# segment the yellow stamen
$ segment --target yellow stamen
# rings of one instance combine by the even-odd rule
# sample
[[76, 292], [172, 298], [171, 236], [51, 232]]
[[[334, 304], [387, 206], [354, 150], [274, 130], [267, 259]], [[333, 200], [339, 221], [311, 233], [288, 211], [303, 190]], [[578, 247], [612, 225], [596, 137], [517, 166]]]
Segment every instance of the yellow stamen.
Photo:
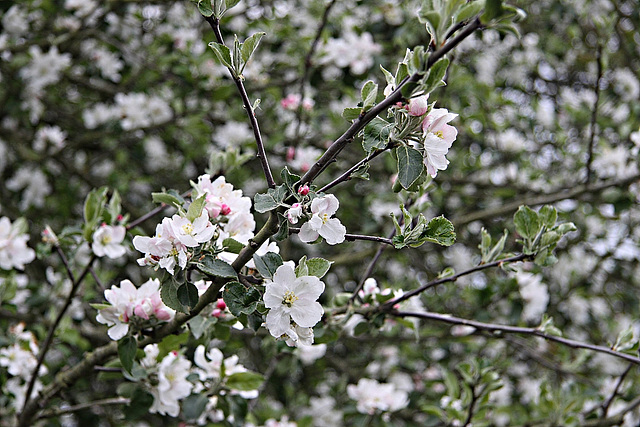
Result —
[[283, 298], [282, 304], [286, 305], [289, 307], [291, 307], [293, 303], [299, 299], [292, 291], [286, 291]]
[[443, 132], [441, 131], [437, 131], [433, 134], [442, 139], [444, 138]]

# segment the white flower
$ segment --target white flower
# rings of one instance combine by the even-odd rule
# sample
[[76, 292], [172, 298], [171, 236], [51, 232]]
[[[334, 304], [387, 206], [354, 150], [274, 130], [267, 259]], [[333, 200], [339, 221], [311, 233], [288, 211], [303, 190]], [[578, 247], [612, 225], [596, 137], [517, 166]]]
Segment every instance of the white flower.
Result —
[[320, 235], [324, 238], [328, 244], [332, 245], [341, 243], [345, 240], [346, 229], [337, 218], [330, 218], [337, 210], [339, 206], [339, 201], [334, 195], [327, 195], [326, 196], [317, 198], [312, 201], [311, 206], [312, 218], [302, 226], [299, 235], [300, 240], [304, 242], [314, 242]]
[[307, 347], [312, 345], [314, 341], [314, 337], [313, 328], [309, 327], [301, 327], [296, 324], [292, 324], [290, 328], [283, 336], [287, 345], [291, 347], [301, 347], [299, 346]]
[[35, 259], [35, 251], [27, 246], [29, 236], [26, 232], [26, 223], [23, 219], [17, 220], [12, 224], [8, 217], [2, 217], [0, 220], [0, 269], [9, 270], [15, 268], [24, 269], [25, 264], [29, 263]]
[[196, 349], [194, 356], [194, 363], [201, 369], [197, 371], [201, 381], [204, 381], [208, 379], [219, 379], [224, 357], [222, 352], [218, 348], [213, 348], [205, 355], [205, 348], [203, 345], [199, 345]]
[[291, 207], [287, 212], [286, 214], [288, 219], [291, 224], [295, 224], [298, 222], [302, 215], [302, 207], [300, 203], [294, 203]]
[[524, 309], [522, 315], [525, 320], [535, 322], [539, 321], [542, 315], [546, 310], [549, 299], [547, 287], [544, 283], [543, 285], [541, 276], [526, 272], [519, 272], [516, 276], [520, 289], [520, 293], [525, 303]]
[[126, 248], [122, 245], [126, 232], [126, 228], [123, 226], [111, 226], [104, 224], [94, 232], [93, 237], [92, 250], [98, 257], [106, 256], [113, 259], [123, 256], [126, 252]]
[[209, 222], [209, 216], [206, 210], [203, 210], [201, 215], [192, 222], [185, 218], [178, 215], [173, 215], [170, 224], [175, 238], [182, 244], [187, 247], [196, 247], [211, 240], [216, 230], [215, 226]]
[[349, 397], [357, 401], [357, 409], [360, 413], [369, 414], [373, 414], [377, 411], [387, 411], [392, 412], [402, 409], [408, 405], [408, 395], [406, 391], [397, 389], [393, 384], [381, 384], [372, 379], [362, 378], [357, 385], [349, 384], [346, 389]]
[[312, 345], [303, 345], [298, 347], [296, 353], [301, 361], [305, 365], [309, 365], [321, 358], [326, 354], [327, 345], [323, 343], [324, 344]]
[[104, 290], [105, 298], [111, 305], [99, 309], [96, 319], [98, 322], [110, 326], [108, 333], [109, 337], [114, 340], [118, 340], [124, 337], [128, 333], [130, 320], [134, 315], [147, 320], [153, 315], [159, 320], [171, 320], [175, 314], [175, 311], [165, 305], [161, 300], [159, 291], [160, 283], [158, 279], [151, 279], [144, 283], [139, 289], [134, 286], [132, 282], [128, 280], [124, 280], [120, 282], [120, 287], [114, 285], [110, 289]]
[[155, 413], [166, 414], [174, 417], [178, 416], [180, 411], [179, 400], [183, 399], [191, 394], [193, 384], [186, 379], [190, 373], [191, 363], [186, 359], [175, 351], [173, 351], [163, 358], [158, 367], [158, 386], [150, 391], [155, 400], [148, 412]]
[[276, 270], [272, 281], [267, 282], [264, 297], [265, 306], [270, 309], [266, 319], [266, 325], [272, 335], [277, 338], [287, 333], [291, 328], [292, 319], [298, 326], [305, 328], [312, 328], [322, 317], [324, 310], [317, 300], [324, 290], [325, 285], [320, 279], [314, 276], [306, 276], [296, 277], [294, 269], [291, 265], [284, 264]]
[[425, 117], [422, 127], [423, 131], [424, 161], [427, 171], [432, 177], [436, 177], [438, 170], [445, 170], [450, 162], [445, 157], [457, 136], [457, 128], [447, 124], [459, 115], [453, 113], [449, 113], [445, 108], [440, 109], [433, 109], [430, 114]]

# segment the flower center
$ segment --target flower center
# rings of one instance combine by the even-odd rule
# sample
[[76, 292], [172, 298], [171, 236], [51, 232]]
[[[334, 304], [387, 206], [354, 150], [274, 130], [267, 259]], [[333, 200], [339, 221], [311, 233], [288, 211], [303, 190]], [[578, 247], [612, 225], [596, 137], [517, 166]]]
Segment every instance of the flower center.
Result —
[[444, 139], [444, 136], [442, 131], [440, 130], [435, 132], [434, 131], [434, 135], [442, 139]]
[[326, 224], [328, 221], [330, 217], [331, 216], [325, 213], [324, 212], [321, 217], [323, 224]]
[[100, 238], [102, 245], [107, 245], [112, 242], [112, 237], [109, 235], [103, 235], [101, 239]]
[[286, 291], [283, 298], [282, 304], [286, 305], [290, 308], [292, 307], [293, 303], [299, 299], [292, 291]]
[[193, 231], [193, 225], [190, 223], [188, 223], [182, 226], [182, 228], [183, 232], [188, 235], [190, 235]]

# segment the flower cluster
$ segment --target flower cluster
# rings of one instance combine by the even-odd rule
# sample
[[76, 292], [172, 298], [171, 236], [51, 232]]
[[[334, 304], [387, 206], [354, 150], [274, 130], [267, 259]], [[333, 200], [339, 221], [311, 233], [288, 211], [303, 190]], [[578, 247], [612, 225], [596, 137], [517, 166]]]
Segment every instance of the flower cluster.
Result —
[[114, 340], [118, 340], [124, 337], [129, 331], [129, 326], [134, 317], [144, 320], [150, 320], [152, 316], [161, 321], [171, 320], [175, 314], [174, 310], [168, 307], [162, 302], [159, 291], [160, 283], [156, 278], [144, 283], [140, 288], [136, 288], [130, 280], [124, 280], [120, 282], [120, 287], [114, 285], [110, 289], [104, 290], [105, 298], [110, 304], [95, 305], [99, 310], [96, 318], [98, 322], [109, 326], [108, 335]]
[[303, 276], [297, 277], [292, 263], [286, 263], [277, 268], [272, 280], [267, 281], [266, 288], [263, 298], [266, 307], [270, 309], [266, 318], [266, 325], [271, 335], [277, 338], [284, 338], [289, 346], [308, 345], [313, 344], [313, 326], [319, 322], [324, 312], [322, 306], [316, 301], [324, 291], [325, 285], [320, 279], [314, 276]]
[[[307, 243], [315, 241], [320, 237], [324, 238], [328, 244], [333, 245], [341, 243], [345, 240], [346, 229], [337, 218], [331, 218], [336, 212], [339, 206], [339, 200], [333, 195], [327, 195], [322, 197], [318, 197], [312, 200], [310, 208], [312, 214], [311, 219], [302, 226], [299, 233], [299, 237], [301, 241]], [[303, 214], [302, 204], [296, 202], [287, 212], [287, 216], [290, 222], [296, 224]]]
[[407, 406], [409, 402], [407, 392], [396, 388], [393, 384], [383, 384], [371, 379], [363, 378], [358, 381], [357, 386], [352, 384], [347, 386], [347, 393], [350, 398], [357, 401], [357, 409], [360, 413], [367, 414], [373, 414], [377, 411], [384, 412], [392, 412], [397, 411]]
[[[13, 395], [12, 405], [18, 410], [23, 406], [27, 390], [28, 383], [37, 364], [36, 356], [39, 351], [34, 335], [28, 331], [24, 331], [24, 322], [10, 328], [10, 337], [15, 340], [12, 345], [0, 349], [0, 366], [6, 368], [8, 373], [12, 377], [7, 380], [3, 388], [3, 392], [4, 396]], [[43, 387], [40, 381], [36, 380], [31, 396], [37, 395]], [[38, 373], [40, 377], [48, 372], [47, 367], [41, 364]]]
[[26, 222], [23, 220], [17, 220], [12, 223], [7, 217], [0, 218], [0, 269], [9, 270], [15, 268], [24, 269], [25, 264], [29, 263], [35, 259], [35, 251], [27, 246], [29, 236], [26, 232]]
[[157, 364], [157, 358], [159, 354], [159, 349], [157, 344], [151, 344], [144, 347], [145, 357], [142, 361], [143, 367], [154, 371], [157, 376], [157, 384], [149, 389], [154, 398], [154, 401], [148, 412], [169, 415], [175, 417], [179, 415], [180, 409], [179, 401], [190, 395], [194, 385], [186, 379], [191, 372], [192, 363], [176, 351], [172, 351], [167, 355]]
[[167, 122], [173, 117], [173, 112], [171, 108], [165, 100], [157, 96], [150, 96], [143, 93], [132, 93], [128, 94], [118, 93], [115, 97], [115, 105], [97, 104], [92, 108], [84, 111], [83, 118], [85, 126], [89, 129], [93, 129], [111, 120], [119, 120], [121, 126], [124, 130], [128, 130], [142, 128]]
[[171, 217], [165, 217], [161, 223], [157, 225], [154, 237], [140, 236], [134, 237], [133, 244], [136, 249], [146, 255], [138, 260], [138, 264], [142, 266], [147, 265], [166, 269], [169, 273], [173, 274], [176, 265], [184, 269], [191, 254], [190, 249], [198, 247], [203, 243], [209, 242], [214, 236], [217, 229], [209, 220], [208, 210], [203, 210], [200, 216], [192, 222], [186, 217], [176, 214]]

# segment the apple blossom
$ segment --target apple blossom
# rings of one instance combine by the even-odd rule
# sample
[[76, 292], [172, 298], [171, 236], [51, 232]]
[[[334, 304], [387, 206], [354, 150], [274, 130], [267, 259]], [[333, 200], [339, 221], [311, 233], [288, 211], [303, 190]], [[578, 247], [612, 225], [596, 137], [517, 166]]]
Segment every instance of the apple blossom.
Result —
[[196, 247], [211, 240], [216, 230], [215, 226], [209, 222], [209, 217], [207, 210], [203, 210], [200, 216], [193, 221], [193, 223], [186, 218], [178, 215], [173, 215], [170, 223], [173, 234], [177, 240], [183, 245], [187, 247]]
[[179, 401], [190, 395], [194, 385], [186, 379], [190, 373], [191, 365], [189, 361], [177, 352], [173, 351], [163, 358], [158, 367], [158, 385], [150, 391], [154, 398], [154, 401], [148, 412], [155, 413], [166, 414], [176, 418], [180, 411]]
[[317, 300], [324, 290], [325, 285], [320, 279], [314, 276], [305, 276], [297, 277], [293, 267], [288, 264], [282, 264], [273, 275], [273, 280], [267, 281], [264, 296], [265, 307], [271, 308], [266, 318], [266, 325], [272, 336], [278, 338], [286, 334], [291, 328], [291, 321], [303, 328], [312, 328], [322, 317], [324, 310]]
[[296, 224], [302, 216], [302, 205], [299, 203], [294, 203], [289, 210], [287, 210], [286, 214], [288, 219], [291, 224]]
[[428, 110], [429, 106], [428, 102], [429, 94], [423, 95], [410, 99], [408, 103], [407, 108], [409, 115], [414, 116], [421, 116], [425, 114]]
[[35, 259], [35, 251], [27, 246], [29, 236], [26, 232], [26, 223], [23, 219], [17, 220], [12, 223], [7, 217], [0, 218], [0, 269], [9, 270], [15, 268], [24, 269], [25, 264], [29, 263]]
[[456, 113], [449, 113], [447, 109], [442, 108], [440, 109], [434, 109], [425, 118], [422, 125], [423, 132], [424, 162], [428, 172], [432, 177], [436, 177], [438, 170], [445, 170], [449, 163], [445, 156], [457, 136], [457, 128], [446, 124], [458, 116]]
[[333, 245], [341, 243], [345, 240], [346, 229], [337, 218], [330, 218], [337, 210], [339, 206], [339, 200], [333, 195], [327, 195], [317, 198], [312, 201], [311, 206], [312, 218], [301, 227], [299, 234], [300, 240], [307, 243], [315, 241], [320, 236], [324, 238], [328, 244]]
[[94, 232], [93, 236], [92, 249], [95, 254], [100, 257], [106, 256], [113, 259], [118, 258], [126, 254], [126, 248], [122, 243], [126, 234], [126, 228], [123, 226], [112, 226], [104, 224]]
[[357, 401], [357, 411], [364, 414], [373, 414], [377, 411], [385, 412], [387, 411], [391, 412], [399, 410], [407, 406], [409, 402], [407, 392], [403, 390], [399, 390], [392, 384], [383, 384], [371, 379], [363, 378], [358, 381], [357, 386], [352, 384], [347, 386], [347, 392], [350, 398]]

